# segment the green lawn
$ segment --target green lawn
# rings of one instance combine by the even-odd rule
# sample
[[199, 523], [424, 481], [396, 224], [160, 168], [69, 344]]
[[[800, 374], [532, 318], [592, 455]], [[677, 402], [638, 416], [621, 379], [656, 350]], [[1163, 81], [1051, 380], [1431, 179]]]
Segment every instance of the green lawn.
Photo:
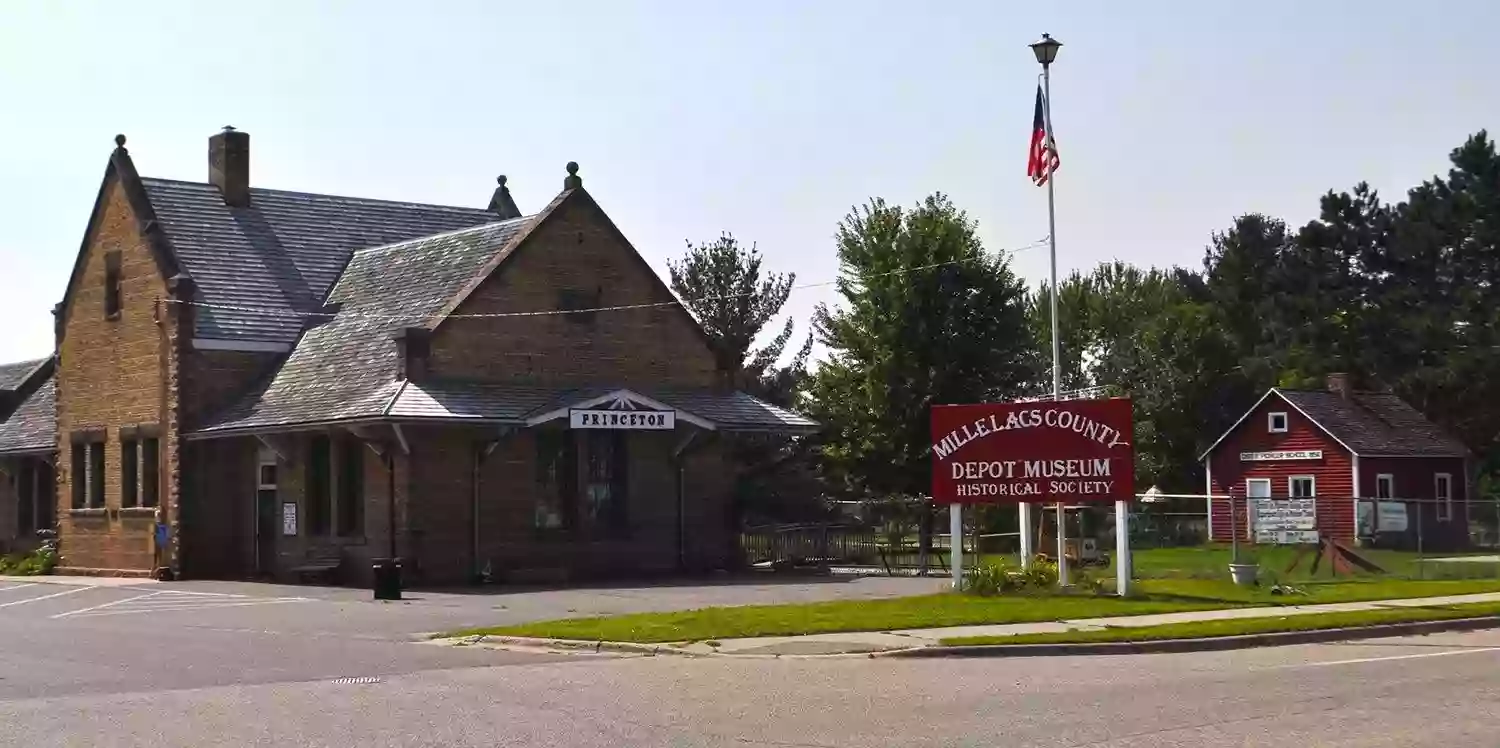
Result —
[[1127, 598], [1056, 594], [1029, 596], [983, 597], [949, 594], [940, 594], [891, 599], [834, 601], [803, 604], [724, 607], [685, 611], [571, 619], [455, 632], [452, 636], [485, 634], [587, 640], [654, 643], [765, 636], [856, 631], [879, 631], [992, 623], [1036, 622], [1083, 617], [1148, 614], [1233, 607], [1245, 604], [1180, 596]]
[[[1134, 577], [1138, 579], [1226, 579], [1232, 548], [1224, 543], [1203, 546], [1136, 550], [1133, 554]], [[1355, 578], [1386, 577], [1405, 579], [1481, 579], [1500, 580], [1500, 564], [1492, 561], [1421, 563], [1423, 556], [1414, 552], [1379, 549], [1355, 549], [1362, 555], [1384, 568], [1386, 575], [1357, 574]], [[1241, 545], [1240, 550], [1242, 560], [1253, 560], [1260, 564], [1262, 580], [1267, 583], [1278, 581], [1297, 583], [1313, 580], [1341, 580], [1349, 577], [1331, 577], [1326, 563], [1315, 577], [1310, 574], [1311, 558], [1304, 559], [1297, 570], [1290, 573], [1285, 571], [1296, 555], [1298, 548], [1287, 546], [1259, 546]], [[1112, 564], [1109, 568], [1087, 567], [1086, 573], [1110, 579], [1114, 576], [1113, 562], [1118, 555], [1111, 553]], [[1495, 556], [1494, 550], [1470, 553], [1440, 554], [1448, 557], [1469, 555]], [[985, 556], [984, 558], [1015, 564], [1015, 556]], [[1429, 559], [1435, 554], [1424, 554]]]
[[1500, 615], [1500, 603], [1488, 602], [1435, 607], [1403, 608], [1311, 614], [1291, 616], [1195, 622], [1141, 627], [1114, 627], [1097, 630], [1076, 630], [1064, 632], [997, 636], [959, 637], [943, 639], [942, 644], [950, 646], [1044, 644], [1123, 642], [1202, 638], [1369, 626], [1384, 624], [1443, 620]]
[[1135, 585], [1136, 590], [1163, 598], [1177, 597], [1263, 605], [1309, 604], [1351, 602], [1500, 592], [1500, 579], [1410, 580], [1381, 577], [1342, 578], [1332, 581], [1322, 579], [1305, 582], [1294, 582], [1289, 585], [1305, 594], [1280, 595], [1271, 593], [1269, 583], [1257, 588], [1238, 587], [1227, 582], [1208, 579], [1176, 578], [1138, 580]]
[[1139, 581], [1136, 596], [1125, 598], [1077, 593], [983, 597], [943, 594], [879, 600], [834, 601], [802, 604], [723, 607], [684, 611], [570, 619], [454, 632], [451, 636], [483, 634], [583, 640], [658, 643], [748, 637], [1033, 622], [1259, 606], [1292, 605], [1500, 592], [1500, 580], [1449, 581], [1361, 580], [1305, 585], [1306, 595], [1272, 595], [1268, 589], [1242, 589], [1228, 583], [1194, 579], [1165, 579]]

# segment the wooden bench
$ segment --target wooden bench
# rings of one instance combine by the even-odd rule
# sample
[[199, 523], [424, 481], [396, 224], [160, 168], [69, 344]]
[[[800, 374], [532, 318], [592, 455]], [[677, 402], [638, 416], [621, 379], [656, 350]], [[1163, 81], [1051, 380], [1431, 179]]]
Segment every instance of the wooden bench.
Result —
[[342, 565], [342, 548], [335, 546], [326, 546], [310, 549], [303, 563], [288, 570], [296, 575], [300, 583], [308, 583], [312, 581], [323, 580], [333, 584], [337, 582], [339, 569]]
[[[894, 576], [894, 569], [909, 569], [924, 570], [919, 547], [880, 545], [879, 552], [881, 563], [888, 575]], [[928, 550], [926, 570], [939, 570], [948, 573], [948, 548], [934, 548]]]

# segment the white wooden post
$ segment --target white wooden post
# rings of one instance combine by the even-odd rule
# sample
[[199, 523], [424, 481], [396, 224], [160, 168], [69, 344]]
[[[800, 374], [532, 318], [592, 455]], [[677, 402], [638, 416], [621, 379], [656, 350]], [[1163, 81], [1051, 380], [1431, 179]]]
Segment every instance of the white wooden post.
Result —
[[1129, 502], [1122, 500], [1116, 500], [1116, 554], [1117, 594], [1123, 597], [1128, 594], [1132, 567], [1131, 553], [1129, 539]]
[[952, 584], [954, 590], [961, 590], [963, 585], [964, 560], [963, 555], [963, 533], [962, 504], [952, 502], [949, 506], [950, 516], [950, 561], [953, 579]]

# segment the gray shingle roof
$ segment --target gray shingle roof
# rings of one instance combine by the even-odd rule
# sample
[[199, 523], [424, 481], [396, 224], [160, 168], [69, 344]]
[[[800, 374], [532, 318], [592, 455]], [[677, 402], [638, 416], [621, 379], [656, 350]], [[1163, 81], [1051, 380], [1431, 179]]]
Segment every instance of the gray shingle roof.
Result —
[[[30, 381], [5, 379], [13, 385], [3, 388], [13, 392], [21, 398], [19, 403], [7, 403], [0, 406], [0, 454], [55, 449], [57, 438], [55, 400], [55, 380], [49, 366], [42, 377], [41, 373]], [[27, 374], [36, 370], [42, 361], [33, 361], [0, 367], [0, 378], [6, 378], [8, 373], [24, 365]]]
[[1394, 394], [1375, 392], [1355, 392], [1347, 399], [1337, 393], [1319, 390], [1279, 390], [1279, 394], [1355, 452], [1362, 455], [1382, 455], [1462, 457], [1468, 453], [1461, 443], [1445, 434], [1421, 414]]
[[35, 369], [47, 359], [34, 359], [30, 360], [6, 364], [0, 364], [0, 390], [14, 390], [21, 386]]
[[340, 305], [333, 317], [308, 329], [272, 377], [228, 409], [200, 426], [201, 432], [291, 425], [382, 416], [399, 390], [394, 334], [399, 328], [416, 325], [442, 308], [489, 260], [530, 224], [532, 216], [356, 252], [327, 300]]
[[[547, 388], [476, 382], [440, 381], [408, 384], [393, 402], [388, 414], [395, 418], [431, 418], [447, 420], [473, 420], [520, 423], [532, 417], [590, 400], [623, 389], [618, 387]], [[809, 431], [818, 427], [814, 421], [760, 400], [746, 393], [680, 389], [659, 390], [628, 388], [632, 392], [710, 422], [723, 431]]]
[[[250, 204], [244, 208], [226, 206], [218, 190], [210, 184], [147, 178], [141, 179], [159, 221], [183, 269], [197, 284], [197, 302], [207, 305], [302, 311], [318, 308], [355, 250], [380, 246], [497, 221], [498, 215], [479, 209], [418, 204], [252, 188]], [[204, 307], [196, 309], [195, 337], [291, 344], [301, 331], [302, 319], [295, 315]]]

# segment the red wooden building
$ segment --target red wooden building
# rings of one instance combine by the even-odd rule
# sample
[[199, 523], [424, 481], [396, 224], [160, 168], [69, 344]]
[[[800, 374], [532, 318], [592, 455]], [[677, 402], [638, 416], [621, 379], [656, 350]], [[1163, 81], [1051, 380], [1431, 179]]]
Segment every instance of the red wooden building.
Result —
[[1209, 533], [1213, 541], [1228, 542], [1234, 533], [1244, 540], [1263, 543], [1307, 543], [1323, 538], [1345, 542], [1369, 539], [1378, 530], [1381, 543], [1414, 546], [1419, 532], [1425, 550], [1459, 549], [1468, 543], [1468, 451], [1392, 393], [1354, 391], [1344, 374], [1331, 374], [1325, 390], [1271, 389], [1203, 454], [1208, 494], [1215, 497], [1234, 496], [1232, 517], [1228, 498], [1210, 500]]

